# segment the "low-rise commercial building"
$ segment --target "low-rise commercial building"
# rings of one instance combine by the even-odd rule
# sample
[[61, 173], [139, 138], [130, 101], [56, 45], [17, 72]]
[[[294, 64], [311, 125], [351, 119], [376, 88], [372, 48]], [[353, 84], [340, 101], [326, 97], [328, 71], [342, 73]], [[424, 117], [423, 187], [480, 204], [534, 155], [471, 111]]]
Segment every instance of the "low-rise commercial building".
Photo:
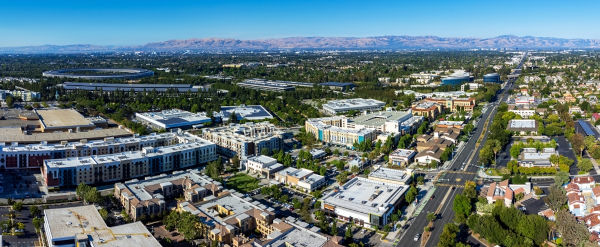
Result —
[[169, 146], [157, 147], [145, 147], [140, 151], [131, 151], [114, 154], [96, 155], [84, 157], [75, 157], [59, 159], [52, 159], [43, 161], [42, 173], [45, 183], [48, 187], [75, 186], [81, 183], [88, 184], [97, 184], [121, 181], [153, 175], [171, 171], [189, 168], [201, 164], [207, 163], [217, 159], [216, 149], [216, 145], [208, 141], [196, 137], [195, 140], [185, 143], [181, 143]]
[[274, 179], [278, 182], [291, 186], [293, 186], [303, 191], [307, 192], [311, 192], [316, 190], [325, 185], [326, 185], [326, 180], [323, 176], [316, 174], [312, 171], [304, 168], [298, 169], [292, 167], [288, 167], [281, 171], [275, 173]]
[[411, 182], [413, 173], [411, 169], [402, 170], [380, 167], [369, 173], [368, 177], [369, 179], [386, 183], [392, 183], [402, 185], [410, 185], [409, 183]]
[[392, 165], [404, 166], [409, 164], [413, 162], [416, 155], [416, 151], [409, 149], [396, 149], [396, 150], [389, 154], [389, 160]]
[[125, 211], [134, 221], [144, 217], [160, 216], [168, 211], [168, 204], [174, 202], [176, 198], [183, 197], [186, 201], [194, 203], [200, 201], [209, 196], [217, 196], [223, 189], [221, 183], [210, 178], [202, 174], [197, 170], [189, 170], [185, 171], [178, 171], [171, 174], [163, 174], [152, 177], [147, 177], [141, 181], [136, 179], [114, 185], [114, 196], [119, 200]]
[[191, 128], [195, 126], [201, 126], [207, 123], [211, 123], [211, 118], [204, 113], [193, 113], [177, 109], [173, 109], [171, 110], [164, 110], [160, 112], [156, 112], [136, 113], [135, 115], [137, 120], [150, 127], [154, 129], [168, 130], [175, 128], [187, 129]]
[[284, 132], [278, 129], [272, 124], [267, 122], [254, 123], [251, 122], [243, 124], [230, 124], [226, 126], [208, 129], [204, 129], [201, 136], [217, 145], [217, 152], [222, 155], [229, 157], [237, 156], [241, 158], [260, 154], [263, 150], [272, 151], [282, 149]]
[[536, 148], [524, 148], [519, 156], [518, 162], [520, 166], [527, 167], [551, 167], [552, 165], [549, 158], [553, 155], [558, 155], [558, 152], [553, 148], [545, 148], [539, 153]]
[[161, 245], [152, 235], [143, 224], [142, 222], [136, 222], [112, 227], [108, 227], [94, 205], [89, 205], [85, 206], [48, 209], [44, 209], [44, 233], [49, 247], [70, 246], [95, 246], [112, 247], [131, 246], [160, 247]]
[[329, 114], [333, 115], [350, 111], [374, 111], [381, 110], [385, 106], [385, 102], [380, 101], [372, 99], [353, 98], [355, 99], [347, 99], [333, 100], [329, 101], [325, 104], [322, 105], [324, 111]]
[[387, 224], [392, 213], [400, 203], [409, 186], [383, 182], [359, 177], [355, 177], [337, 189], [324, 196], [321, 200], [321, 208], [324, 210], [336, 215], [338, 219], [347, 222], [352, 222], [357, 225], [363, 227], [368, 227], [375, 226], [380, 227]]
[[510, 131], [513, 131], [521, 135], [537, 135], [538, 128], [538, 124], [536, 120], [532, 119], [513, 119], [509, 121], [507, 129]]
[[38, 110], [33, 110], [39, 117], [41, 124], [41, 132], [66, 131], [75, 131], [88, 130], [96, 128], [96, 127], [91, 121], [87, 119], [78, 112], [73, 109], [42, 109]]

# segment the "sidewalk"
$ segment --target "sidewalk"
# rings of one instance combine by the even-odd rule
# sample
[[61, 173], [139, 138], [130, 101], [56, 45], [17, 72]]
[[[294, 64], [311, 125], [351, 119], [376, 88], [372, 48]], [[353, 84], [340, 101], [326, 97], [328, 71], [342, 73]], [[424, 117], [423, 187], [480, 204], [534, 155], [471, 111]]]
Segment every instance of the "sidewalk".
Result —
[[600, 169], [596, 160], [589, 154], [587, 150], [585, 152], [588, 157], [590, 157], [590, 159], [593, 165], [595, 170], [596, 170], [596, 174], [600, 174]]
[[432, 186], [423, 197], [418, 204], [412, 203], [408, 205], [405, 211], [404, 215], [403, 220], [399, 221], [396, 225], [401, 225], [395, 231], [388, 234], [385, 239], [392, 242], [398, 239], [397, 237], [401, 232], [402, 227], [408, 223], [412, 219], [418, 216], [422, 211], [424, 207], [427, 203], [435, 191], [437, 187]]

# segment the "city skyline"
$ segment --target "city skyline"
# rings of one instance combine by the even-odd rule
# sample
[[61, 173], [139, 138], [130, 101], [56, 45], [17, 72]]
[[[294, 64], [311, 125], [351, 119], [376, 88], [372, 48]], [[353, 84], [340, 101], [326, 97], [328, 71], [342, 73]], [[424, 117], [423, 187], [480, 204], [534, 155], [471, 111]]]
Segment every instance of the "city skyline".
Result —
[[0, 47], [83, 44], [104, 45], [140, 45], [153, 42], [199, 38], [227, 38], [247, 40], [293, 37], [365, 37], [394, 35], [487, 38], [505, 35], [568, 38], [600, 39], [600, 32], [593, 28], [600, 23], [593, 13], [600, 3], [592, 2], [567, 4], [556, 1], [505, 2], [501, 4], [470, 1], [453, 2], [435, 1], [424, 3], [402, 2], [381, 2], [369, 5], [359, 1], [332, 1], [328, 2], [296, 1], [281, 3], [272, 1], [252, 2], [234, 1], [222, 2], [218, 1], [182, 2], [177, 5], [152, 1], [101, 1], [47, 3], [42, 1], [24, 2], [5, 2], [0, 13], [1, 31]]

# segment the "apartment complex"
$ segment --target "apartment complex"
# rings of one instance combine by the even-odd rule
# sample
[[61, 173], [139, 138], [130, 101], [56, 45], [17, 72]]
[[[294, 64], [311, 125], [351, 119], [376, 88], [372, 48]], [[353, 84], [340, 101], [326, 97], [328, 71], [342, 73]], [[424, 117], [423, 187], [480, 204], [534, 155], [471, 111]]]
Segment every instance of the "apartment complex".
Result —
[[155, 147], [171, 145], [175, 144], [181, 141], [184, 135], [177, 133], [168, 133], [156, 134], [154, 133], [149, 135], [143, 136], [134, 135], [133, 137], [123, 138], [115, 138], [109, 137], [102, 140], [89, 141], [83, 140], [79, 142], [63, 142], [59, 144], [48, 144], [44, 142], [40, 144], [0, 146], [0, 168], [11, 169], [38, 169], [42, 167], [44, 160], [91, 156], [92, 155], [99, 155], [112, 154], [130, 151], [139, 151], [146, 147]]
[[88, 184], [96, 184], [121, 181], [153, 175], [171, 171], [183, 169], [206, 163], [217, 159], [216, 150], [216, 145], [200, 138], [193, 139], [195, 140], [168, 146], [156, 147], [145, 147], [140, 151], [131, 151], [113, 154], [97, 155], [82, 157], [74, 157], [59, 159], [44, 160], [42, 170], [44, 181], [48, 187], [71, 186], [77, 185], [81, 183]]
[[254, 123], [250, 122], [243, 124], [230, 124], [227, 126], [208, 129], [203, 130], [202, 137], [217, 145], [217, 152], [222, 155], [229, 157], [238, 156], [241, 158], [260, 154], [263, 149], [271, 151], [282, 149], [284, 132], [279, 130], [272, 124], [267, 122]]
[[421, 103], [414, 104], [411, 108], [412, 114], [417, 116], [421, 116], [425, 118], [427, 118], [431, 120], [437, 118], [437, 116], [441, 114], [442, 112], [442, 107], [441, 105], [434, 102], [419, 102]]
[[183, 197], [187, 201], [194, 203], [200, 201], [209, 196], [217, 196], [223, 189], [221, 183], [210, 178], [202, 174], [197, 170], [189, 170], [185, 171], [178, 171], [171, 174], [164, 174], [139, 180], [136, 179], [114, 185], [114, 196], [118, 199], [125, 210], [134, 221], [142, 217], [147, 217], [158, 216], [168, 211], [168, 204], [174, 202], [176, 198]]

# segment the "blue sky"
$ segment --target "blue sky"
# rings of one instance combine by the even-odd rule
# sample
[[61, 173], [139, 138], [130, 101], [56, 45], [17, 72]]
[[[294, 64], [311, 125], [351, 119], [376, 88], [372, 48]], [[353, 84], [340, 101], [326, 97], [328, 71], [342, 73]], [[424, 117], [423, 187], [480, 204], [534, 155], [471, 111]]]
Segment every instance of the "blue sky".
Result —
[[303, 36], [353, 36], [357, 37], [387, 35], [433, 35], [445, 37], [492, 37], [505, 34], [573, 38], [591, 38], [600, 39], [600, 18], [597, 13], [600, 8], [600, 1], [556, 1], [552, 0], [462, 1], [424, 1], [420, 0], [406, 1], [345, 1], [331, 0], [315, 1], [309, 0], [299, 1], [291, 0], [269, 1], [150, 1], [103, 0], [57, 1], [0, 0], [0, 46], [14, 46], [56, 44], [134, 45], [173, 39], [204, 38], [213, 37], [221, 38], [254, 39]]

